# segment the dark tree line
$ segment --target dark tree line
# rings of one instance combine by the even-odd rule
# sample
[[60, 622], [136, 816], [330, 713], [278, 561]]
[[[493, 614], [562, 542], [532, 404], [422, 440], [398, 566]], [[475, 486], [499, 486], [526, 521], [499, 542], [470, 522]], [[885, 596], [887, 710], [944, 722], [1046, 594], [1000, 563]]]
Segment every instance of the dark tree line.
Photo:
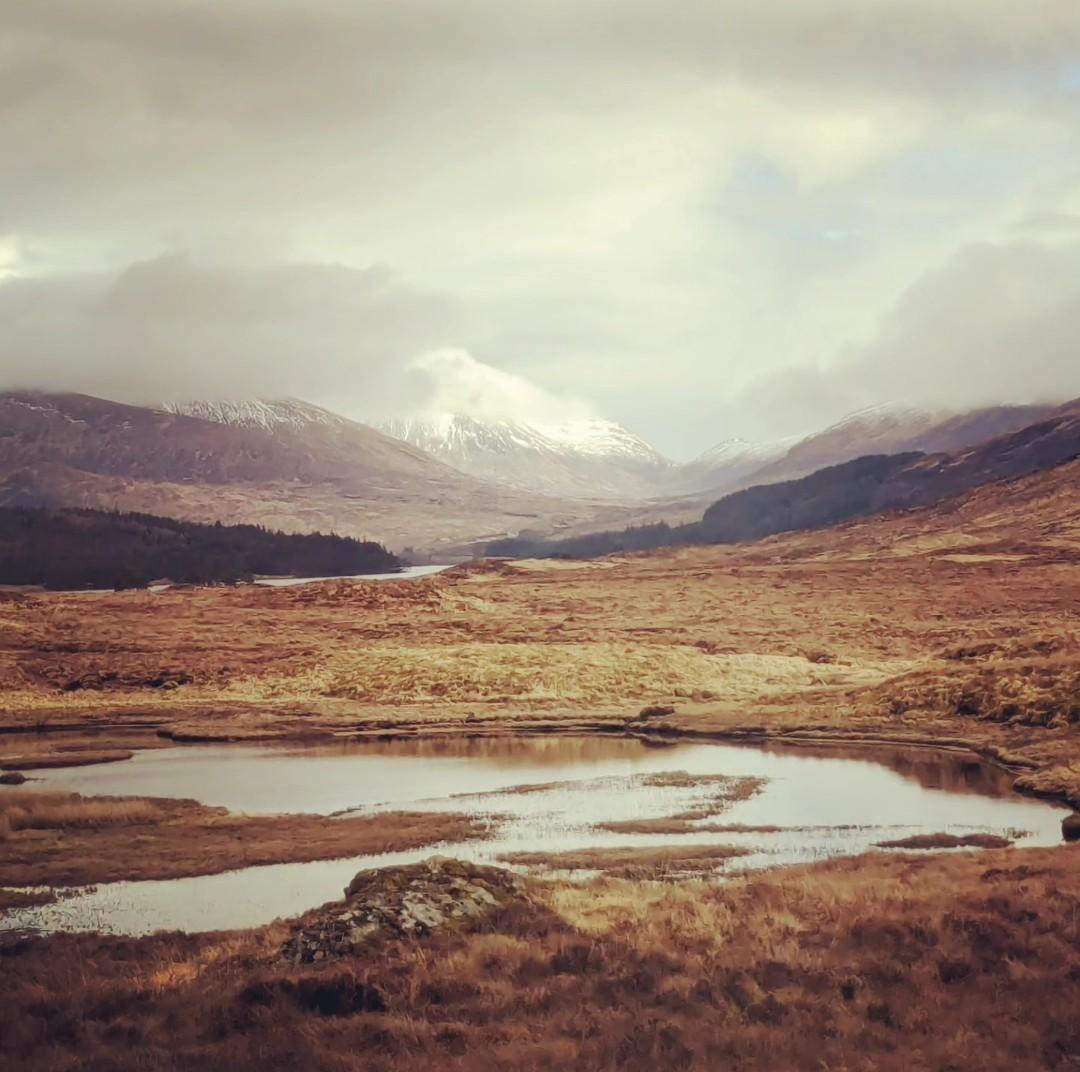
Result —
[[329, 534], [286, 534], [251, 525], [204, 524], [136, 513], [114, 513], [83, 509], [0, 508], [0, 584], [41, 585], [52, 589], [141, 587], [162, 578], [178, 583], [238, 582], [257, 575], [326, 576], [390, 571], [400, 566], [400, 560], [380, 544]]

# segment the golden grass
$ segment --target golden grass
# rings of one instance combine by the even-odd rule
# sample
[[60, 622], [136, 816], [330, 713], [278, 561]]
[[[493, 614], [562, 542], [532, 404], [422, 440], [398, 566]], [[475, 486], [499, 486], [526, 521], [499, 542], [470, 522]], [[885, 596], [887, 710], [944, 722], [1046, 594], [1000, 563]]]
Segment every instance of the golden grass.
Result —
[[1041, 1072], [1072, 1067], [1080, 1055], [1076, 1013], [1080, 932], [1080, 852], [1063, 849], [995, 851], [921, 857], [876, 856], [707, 884], [666, 885], [605, 880], [580, 885], [537, 881], [527, 899], [496, 911], [473, 931], [443, 933], [424, 941], [390, 941], [367, 953], [313, 968], [284, 968], [276, 957], [288, 930], [280, 925], [244, 934], [113, 939], [85, 936], [27, 942], [2, 956], [0, 1063], [29, 1072], [57, 1072], [74, 1068], [186, 1070], [308, 1069], [359, 1072], [550, 1072], [554, 1069], [641, 1072], [803, 1072], [807, 1070], [858, 1072]]
[[1047, 796], [1058, 796], [1068, 801], [1080, 810], [1080, 762], [1021, 774], [1016, 781], [1016, 787], [1022, 791]]
[[84, 798], [75, 794], [34, 793], [22, 791], [17, 794], [0, 794], [0, 837], [7, 837], [20, 830], [80, 830], [160, 821], [168, 815], [167, 807], [155, 800], [136, 798]]
[[367, 648], [352, 661], [341, 660], [303, 678], [302, 688], [363, 701], [391, 698], [396, 702], [423, 702], [441, 699], [475, 702], [519, 700], [566, 704], [618, 699], [627, 700], [686, 697], [751, 697], [810, 686], [870, 684], [884, 679], [880, 670], [872, 667], [823, 667], [801, 657], [756, 654], [710, 655], [697, 648], [662, 645], [517, 643], [442, 645], [422, 649], [384, 644]]

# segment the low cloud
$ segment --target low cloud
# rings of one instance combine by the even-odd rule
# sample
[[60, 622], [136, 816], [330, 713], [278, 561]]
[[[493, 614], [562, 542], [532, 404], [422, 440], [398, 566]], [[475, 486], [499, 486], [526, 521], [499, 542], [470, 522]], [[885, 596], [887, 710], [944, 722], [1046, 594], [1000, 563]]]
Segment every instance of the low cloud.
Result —
[[385, 413], [410, 405], [417, 391], [429, 389], [427, 378], [409, 365], [416, 354], [460, 335], [466, 323], [458, 305], [446, 296], [410, 289], [384, 268], [355, 269], [337, 265], [293, 264], [268, 267], [209, 266], [172, 254], [132, 265], [114, 276], [53, 277], [11, 280], [0, 286], [0, 320], [4, 325], [0, 379], [4, 386], [79, 391], [135, 402], [204, 397], [216, 398], [297, 396], [325, 402], [343, 410]]
[[460, 412], [483, 418], [505, 417], [546, 421], [585, 414], [584, 404], [560, 397], [515, 374], [485, 364], [463, 348], [444, 345], [468, 334], [468, 318], [452, 298], [407, 287], [385, 268], [356, 269], [324, 264], [293, 264], [258, 268], [197, 263], [185, 256], [169, 255], [129, 266], [117, 275], [10, 280], [0, 286], [0, 319], [6, 327], [0, 345], [0, 387], [83, 392], [136, 403], [196, 398], [301, 397], [368, 421], [414, 412]]
[[410, 370], [423, 376], [426, 382], [421, 395], [423, 402], [415, 407], [432, 414], [453, 413], [465, 414], [480, 419], [505, 419], [548, 424], [592, 415], [590, 408], [582, 401], [558, 396], [523, 377], [481, 362], [466, 350], [450, 347], [423, 354], [410, 364]]
[[850, 346], [830, 364], [792, 369], [757, 380], [736, 400], [731, 413], [746, 409], [767, 420], [769, 434], [779, 434], [786, 428], [809, 431], [864, 406], [886, 401], [910, 402], [930, 408], [965, 409], [997, 403], [1063, 401], [1080, 395], [1080, 242], [1052, 245], [1021, 242], [967, 246], [910, 286], [881, 321], [875, 334], [866, 344]]

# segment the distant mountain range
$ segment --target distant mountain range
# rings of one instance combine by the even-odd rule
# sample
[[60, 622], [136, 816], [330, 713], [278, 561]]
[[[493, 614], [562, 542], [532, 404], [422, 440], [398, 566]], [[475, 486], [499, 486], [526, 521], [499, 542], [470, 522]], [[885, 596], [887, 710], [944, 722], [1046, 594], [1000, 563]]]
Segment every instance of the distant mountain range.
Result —
[[132, 406], [84, 395], [19, 392], [0, 395], [0, 505], [125, 509], [200, 521], [258, 524], [288, 532], [321, 531], [377, 540], [398, 551], [410, 547], [450, 557], [522, 533], [537, 540], [663, 520], [675, 522], [697, 519], [711, 502], [740, 489], [789, 480], [870, 453], [938, 452], [958, 449], [1026, 425], [1051, 411], [1051, 407], [996, 406], [959, 415], [890, 405], [858, 413], [817, 434], [799, 439], [760, 444], [727, 439], [688, 465], [672, 463], [635, 434], [610, 421], [589, 419], [550, 424], [480, 420], [459, 415], [389, 422], [381, 431], [297, 399], [168, 402], [155, 406]]
[[[598, 532], [555, 541], [521, 538], [499, 541], [487, 547], [490, 554], [520, 556], [560, 554], [583, 556], [692, 543], [735, 543], [789, 531], [810, 530], [883, 511], [926, 505], [992, 482], [1020, 478], [1080, 459], [1080, 401], [1054, 408], [1036, 407], [1040, 417], [1020, 428], [949, 452], [926, 454], [915, 451], [870, 454], [819, 469], [799, 478], [755, 485], [721, 497], [706, 509], [700, 521], [672, 527], [666, 524], [631, 527], [618, 532]], [[1009, 423], [1016, 414], [1012, 411], [1006, 418], [1000, 414], [950, 420], [949, 427], [928, 423], [921, 436], [966, 439], [974, 428]]]
[[411, 546], [439, 552], [514, 533], [527, 526], [543, 531], [557, 531], [603, 518], [618, 519], [627, 513], [597, 500], [561, 500], [494, 485], [462, 473], [408, 444], [315, 406], [294, 400], [219, 404], [195, 402], [152, 407], [127, 405], [85, 395], [19, 392], [0, 395], [0, 506], [68, 506], [135, 511], [192, 520], [258, 524], [288, 532], [322, 531], [378, 540], [397, 550]]
[[556, 425], [500, 420], [485, 420], [458, 414], [391, 420], [381, 425], [381, 430], [472, 476], [525, 491], [556, 496], [581, 496], [640, 501], [724, 493], [757, 484], [790, 479], [867, 454], [950, 451], [1022, 427], [1052, 410], [1052, 406], [994, 406], [963, 413], [889, 403], [855, 413], [820, 432], [760, 443], [730, 437], [683, 465], [665, 458], [639, 436], [616, 423], [600, 419], [583, 419]]

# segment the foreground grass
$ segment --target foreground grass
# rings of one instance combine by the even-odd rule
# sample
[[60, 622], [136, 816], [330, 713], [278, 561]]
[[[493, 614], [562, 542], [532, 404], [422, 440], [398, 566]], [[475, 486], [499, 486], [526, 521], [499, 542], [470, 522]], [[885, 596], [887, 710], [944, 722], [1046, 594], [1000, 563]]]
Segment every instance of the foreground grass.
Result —
[[334, 820], [315, 815], [241, 816], [191, 801], [148, 798], [81, 797], [76, 794], [26, 792], [21, 789], [0, 794], [0, 874], [7, 886], [74, 886], [122, 880], [163, 879], [209, 874], [261, 864], [309, 861], [414, 849], [438, 843], [486, 836], [487, 827], [483, 820], [457, 814], [391, 813]]
[[31, 940], [0, 952], [0, 1061], [22, 1069], [297, 1069], [397, 1072], [576, 1069], [799, 1072], [842, 1068], [848, 1072], [1029, 1072], [1074, 1067], [1080, 1056], [1076, 1001], [1080, 988], [1080, 851], [1061, 848], [922, 857], [874, 856], [758, 875], [722, 884], [667, 885], [606, 880], [585, 885], [534, 883], [527, 899], [498, 911], [472, 931], [384, 943], [364, 955], [314, 968], [285, 968], [275, 955], [288, 930], [283, 924], [250, 933], [119, 940], [89, 936]]

